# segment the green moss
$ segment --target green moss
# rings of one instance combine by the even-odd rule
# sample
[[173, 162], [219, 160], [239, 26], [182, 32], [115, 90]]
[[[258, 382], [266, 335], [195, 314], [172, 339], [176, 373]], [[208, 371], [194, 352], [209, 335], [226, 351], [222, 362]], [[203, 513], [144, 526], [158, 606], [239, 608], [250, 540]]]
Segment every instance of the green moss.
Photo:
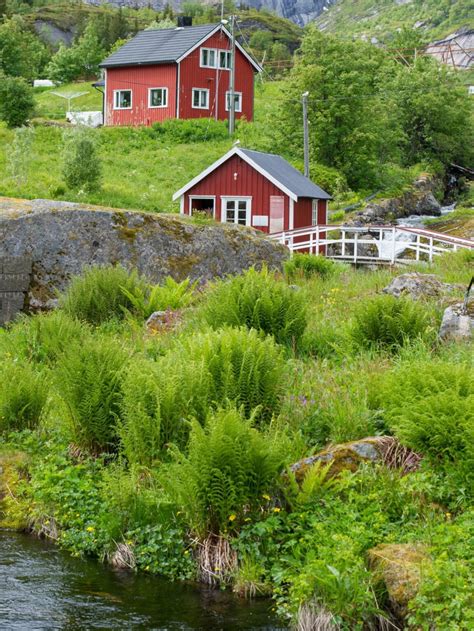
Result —
[[0, 454], [0, 528], [5, 528], [18, 530], [22, 530], [26, 528], [28, 524], [26, 511], [18, 495], [18, 487], [22, 481], [26, 479], [28, 474], [28, 456], [23, 452], [5, 452]]

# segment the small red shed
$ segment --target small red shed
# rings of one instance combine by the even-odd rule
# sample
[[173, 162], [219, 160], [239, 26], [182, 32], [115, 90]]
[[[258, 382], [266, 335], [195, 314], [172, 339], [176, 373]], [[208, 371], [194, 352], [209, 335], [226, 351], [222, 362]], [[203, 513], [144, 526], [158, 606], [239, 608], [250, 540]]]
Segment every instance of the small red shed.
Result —
[[180, 210], [182, 214], [192, 215], [194, 211], [206, 212], [214, 217], [216, 221], [251, 226], [267, 233], [273, 233], [327, 223], [327, 206], [330, 195], [303, 175], [281, 156], [235, 147], [202, 172], [174, 194], [173, 200], [180, 199]]
[[[213, 118], [225, 121], [229, 116], [231, 87], [232, 47], [230, 33], [222, 23], [192, 26], [181, 26], [170, 29], [146, 30], [141, 32], [104, 60], [100, 65], [103, 70], [104, 100], [104, 125], [115, 126], [126, 125], [131, 126], [146, 125], [172, 118]], [[244, 117], [249, 121], [253, 119], [254, 88], [254, 75], [262, 69], [240, 43], [236, 42], [234, 99], [236, 118]]]

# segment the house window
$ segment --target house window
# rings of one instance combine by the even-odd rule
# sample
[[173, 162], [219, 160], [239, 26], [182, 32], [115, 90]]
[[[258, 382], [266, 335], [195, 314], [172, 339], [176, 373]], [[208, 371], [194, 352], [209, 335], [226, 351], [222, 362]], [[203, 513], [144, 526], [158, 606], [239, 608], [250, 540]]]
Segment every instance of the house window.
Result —
[[312, 203], [312, 225], [315, 226], [318, 224], [318, 200], [313, 198]]
[[195, 109], [209, 109], [209, 90], [207, 89], [193, 88], [192, 93], [192, 107]]
[[[238, 92], [234, 92], [235, 113], [236, 112], [242, 112], [242, 93]], [[230, 110], [231, 99], [230, 92], [226, 92], [226, 111]]]
[[162, 108], [167, 107], [168, 101], [168, 88], [150, 88], [149, 91], [149, 108]]
[[132, 109], [132, 90], [114, 90], [114, 109], [118, 110], [121, 109]]
[[219, 51], [219, 68], [224, 69], [229, 69], [231, 68], [231, 64], [232, 54], [230, 51], [221, 51], [223, 50]]
[[224, 198], [223, 203], [222, 222], [249, 226], [251, 217], [251, 198]]
[[201, 50], [201, 58], [200, 63], [201, 67], [213, 68], [217, 68], [217, 52], [215, 49], [203, 48]]

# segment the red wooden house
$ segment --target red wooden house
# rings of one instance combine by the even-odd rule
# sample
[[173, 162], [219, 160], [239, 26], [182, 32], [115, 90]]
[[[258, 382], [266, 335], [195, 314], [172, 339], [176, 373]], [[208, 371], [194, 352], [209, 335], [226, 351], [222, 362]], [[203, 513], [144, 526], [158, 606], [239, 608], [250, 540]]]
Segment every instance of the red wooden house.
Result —
[[[148, 125], [171, 118], [206, 118], [227, 119], [229, 115], [230, 97], [231, 35], [222, 24], [179, 27], [172, 29], [142, 31], [101, 63], [104, 73], [104, 124], [109, 126], [128, 125]], [[253, 120], [254, 75], [262, 69], [240, 44], [236, 42], [234, 95], [236, 118], [244, 117], [248, 120]]]
[[235, 147], [202, 172], [174, 194], [173, 200], [180, 199], [180, 210], [182, 214], [192, 215], [194, 211], [206, 212], [214, 217], [216, 221], [255, 227], [267, 233], [273, 233], [327, 223], [327, 204], [331, 196], [307, 178], [280, 156]]

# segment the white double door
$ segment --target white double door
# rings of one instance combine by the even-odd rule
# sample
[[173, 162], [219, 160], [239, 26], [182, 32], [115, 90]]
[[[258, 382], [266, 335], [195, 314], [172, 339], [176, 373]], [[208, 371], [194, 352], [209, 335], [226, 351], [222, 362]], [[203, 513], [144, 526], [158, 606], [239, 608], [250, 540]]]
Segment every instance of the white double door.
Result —
[[222, 222], [242, 225], [247, 226], [251, 226], [251, 197], [222, 197]]

